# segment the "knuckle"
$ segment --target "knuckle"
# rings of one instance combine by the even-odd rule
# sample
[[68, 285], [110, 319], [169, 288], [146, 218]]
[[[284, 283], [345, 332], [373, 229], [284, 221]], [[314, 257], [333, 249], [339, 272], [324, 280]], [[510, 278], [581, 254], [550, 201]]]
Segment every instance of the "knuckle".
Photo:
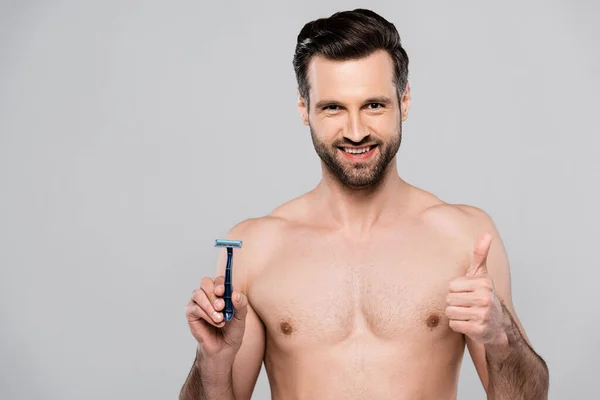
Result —
[[480, 300], [481, 305], [485, 307], [489, 307], [491, 305], [492, 301], [491, 296], [488, 295], [483, 297]]
[[206, 277], [201, 280], [201, 287], [204, 288], [208, 288], [215, 284], [214, 283], [213, 279], [209, 277]]
[[195, 320], [202, 319], [202, 312], [201, 312], [199, 307], [195, 305], [191, 305], [186, 308], [186, 317], [187, 315], [189, 321]]
[[491, 280], [487, 278], [483, 278], [481, 282], [481, 286], [485, 289], [489, 291], [491, 291], [493, 287], [492, 286]]
[[488, 311], [484, 309], [485, 310], [480, 311], [480, 319], [483, 323], [484, 322], [488, 321], [489, 317], [489, 315]]
[[193, 295], [192, 297], [192, 301], [199, 303], [204, 296], [205, 298], [205, 295], [203, 291], [201, 290], [196, 290]]

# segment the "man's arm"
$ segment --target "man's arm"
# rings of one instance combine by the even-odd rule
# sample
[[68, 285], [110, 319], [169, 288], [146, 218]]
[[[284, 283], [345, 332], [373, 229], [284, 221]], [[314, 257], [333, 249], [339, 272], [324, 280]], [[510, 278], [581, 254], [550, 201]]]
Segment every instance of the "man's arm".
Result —
[[232, 372], [229, 366], [229, 361], [225, 361], [223, 370], [220, 373], [215, 370], [215, 364], [219, 362], [215, 360], [208, 363], [203, 358], [200, 352], [197, 352], [196, 358], [180, 393], [180, 400], [206, 400], [213, 399], [234, 400], [236, 399], [233, 389], [232, 382]]
[[543, 400], [548, 398], [549, 374], [546, 363], [534, 350], [517, 316], [512, 302], [510, 269], [507, 255], [499, 234], [491, 218], [478, 209], [470, 208], [467, 211], [475, 221], [475, 235], [479, 236], [485, 232], [491, 234], [492, 240], [486, 262], [487, 272], [492, 284], [493, 292], [500, 303], [502, 332], [494, 341], [481, 344], [466, 335], [466, 343], [489, 400]]
[[[250, 400], [262, 366], [265, 348], [265, 330], [262, 321], [249, 303], [246, 308], [245, 328], [241, 345], [233, 360], [229, 357], [213, 359], [209, 359], [199, 351], [196, 352], [196, 358], [188, 376], [180, 392], [180, 400]], [[256, 266], [261, 264], [260, 254], [265, 254], [260, 247], [262, 230], [257, 230], [261, 225], [261, 219], [249, 219], [237, 225], [227, 234], [226, 239], [243, 241], [243, 247], [235, 250], [232, 269], [233, 289], [239, 291], [248, 297], [248, 287], [251, 281], [256, 274]], [[223, 276], [225, 272], [226, 260], [226, 253], [223, 249], [219, 254], [215, 276]]]
[[262, 322], [248, 304], [248, 313], [246, 317], [246, 328], [241, 348], [236, 355], [232, 364], [230, 360], [205, 359], [200, 352], [196, 353], [196, 358], [188, 376], [180, 392], [180, 400], [210, 400], [214, 399], [225, 400], [250, 400], [262, 365], [264, 353], [264, 330]]
[[486, 368], [488, 373], [488, 383], [487, 392], [489, 400], [520, 399], [543, 400], [548, 398], [549, 376], [546, 363], [533, 349], [525, 338], [511, 314], [506, 305], [502, 304], [503, 314], [506, 320], [506, 326], [505, 333], [498, 342], [485, 345]]

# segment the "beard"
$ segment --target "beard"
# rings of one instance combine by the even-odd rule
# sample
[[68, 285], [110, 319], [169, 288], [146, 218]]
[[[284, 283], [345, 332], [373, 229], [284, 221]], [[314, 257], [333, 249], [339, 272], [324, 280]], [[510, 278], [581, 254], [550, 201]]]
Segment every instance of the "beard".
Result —
[[[397, 134], [392, 137], [387, 143], [380, 140], [373, 140], [368, 136], [363, 139], [360, 143], [354, 143], [346, 139], [341, 139], [329, 144], [320, 140], [314, 130], [312, 124], [309, 123], [312, 141], [317, 154], [325, 165], [337, 179], [345, 185], [354, 188], [366, 188], [371, 187], [380, 182], [387, 168], [394, 158], [400, 148], [402, 136], [402, 124], [400, 123]], [[362, 143], [371, 143], [377, 146], [376, 152], [371, 160], [364, 162], [352, 162], [344, 158], [339, 148], [345, 145], [359, 145]]]

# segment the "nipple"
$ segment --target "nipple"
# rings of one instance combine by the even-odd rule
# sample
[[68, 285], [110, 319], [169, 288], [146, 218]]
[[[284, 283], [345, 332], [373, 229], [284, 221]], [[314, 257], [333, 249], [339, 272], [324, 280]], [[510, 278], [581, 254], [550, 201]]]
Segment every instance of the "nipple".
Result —
[[438, 326], [440, 322], [440, 318], [438, 314], [436, 313], [434, 313], [429, 315], [426, 321], [427, 326], [431, 329], [432, 329]]
[[283, 334], [287, 336], [291, 335], [292, 334], [294, 330], [293, 327], [290, 322], [286, 321], [284, 321], [280, 323], [280, 329]]

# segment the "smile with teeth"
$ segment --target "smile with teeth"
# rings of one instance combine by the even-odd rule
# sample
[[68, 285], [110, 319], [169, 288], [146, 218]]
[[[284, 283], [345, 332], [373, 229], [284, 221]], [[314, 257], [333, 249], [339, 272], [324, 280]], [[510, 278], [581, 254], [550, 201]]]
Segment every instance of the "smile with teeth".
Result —
[[352, 148], [343, 148], [344, 151], [351, 154], [362, 154], [367, 152], [372, 148], [370, 145], [369, 147], [359, 148], [360, 149]]

